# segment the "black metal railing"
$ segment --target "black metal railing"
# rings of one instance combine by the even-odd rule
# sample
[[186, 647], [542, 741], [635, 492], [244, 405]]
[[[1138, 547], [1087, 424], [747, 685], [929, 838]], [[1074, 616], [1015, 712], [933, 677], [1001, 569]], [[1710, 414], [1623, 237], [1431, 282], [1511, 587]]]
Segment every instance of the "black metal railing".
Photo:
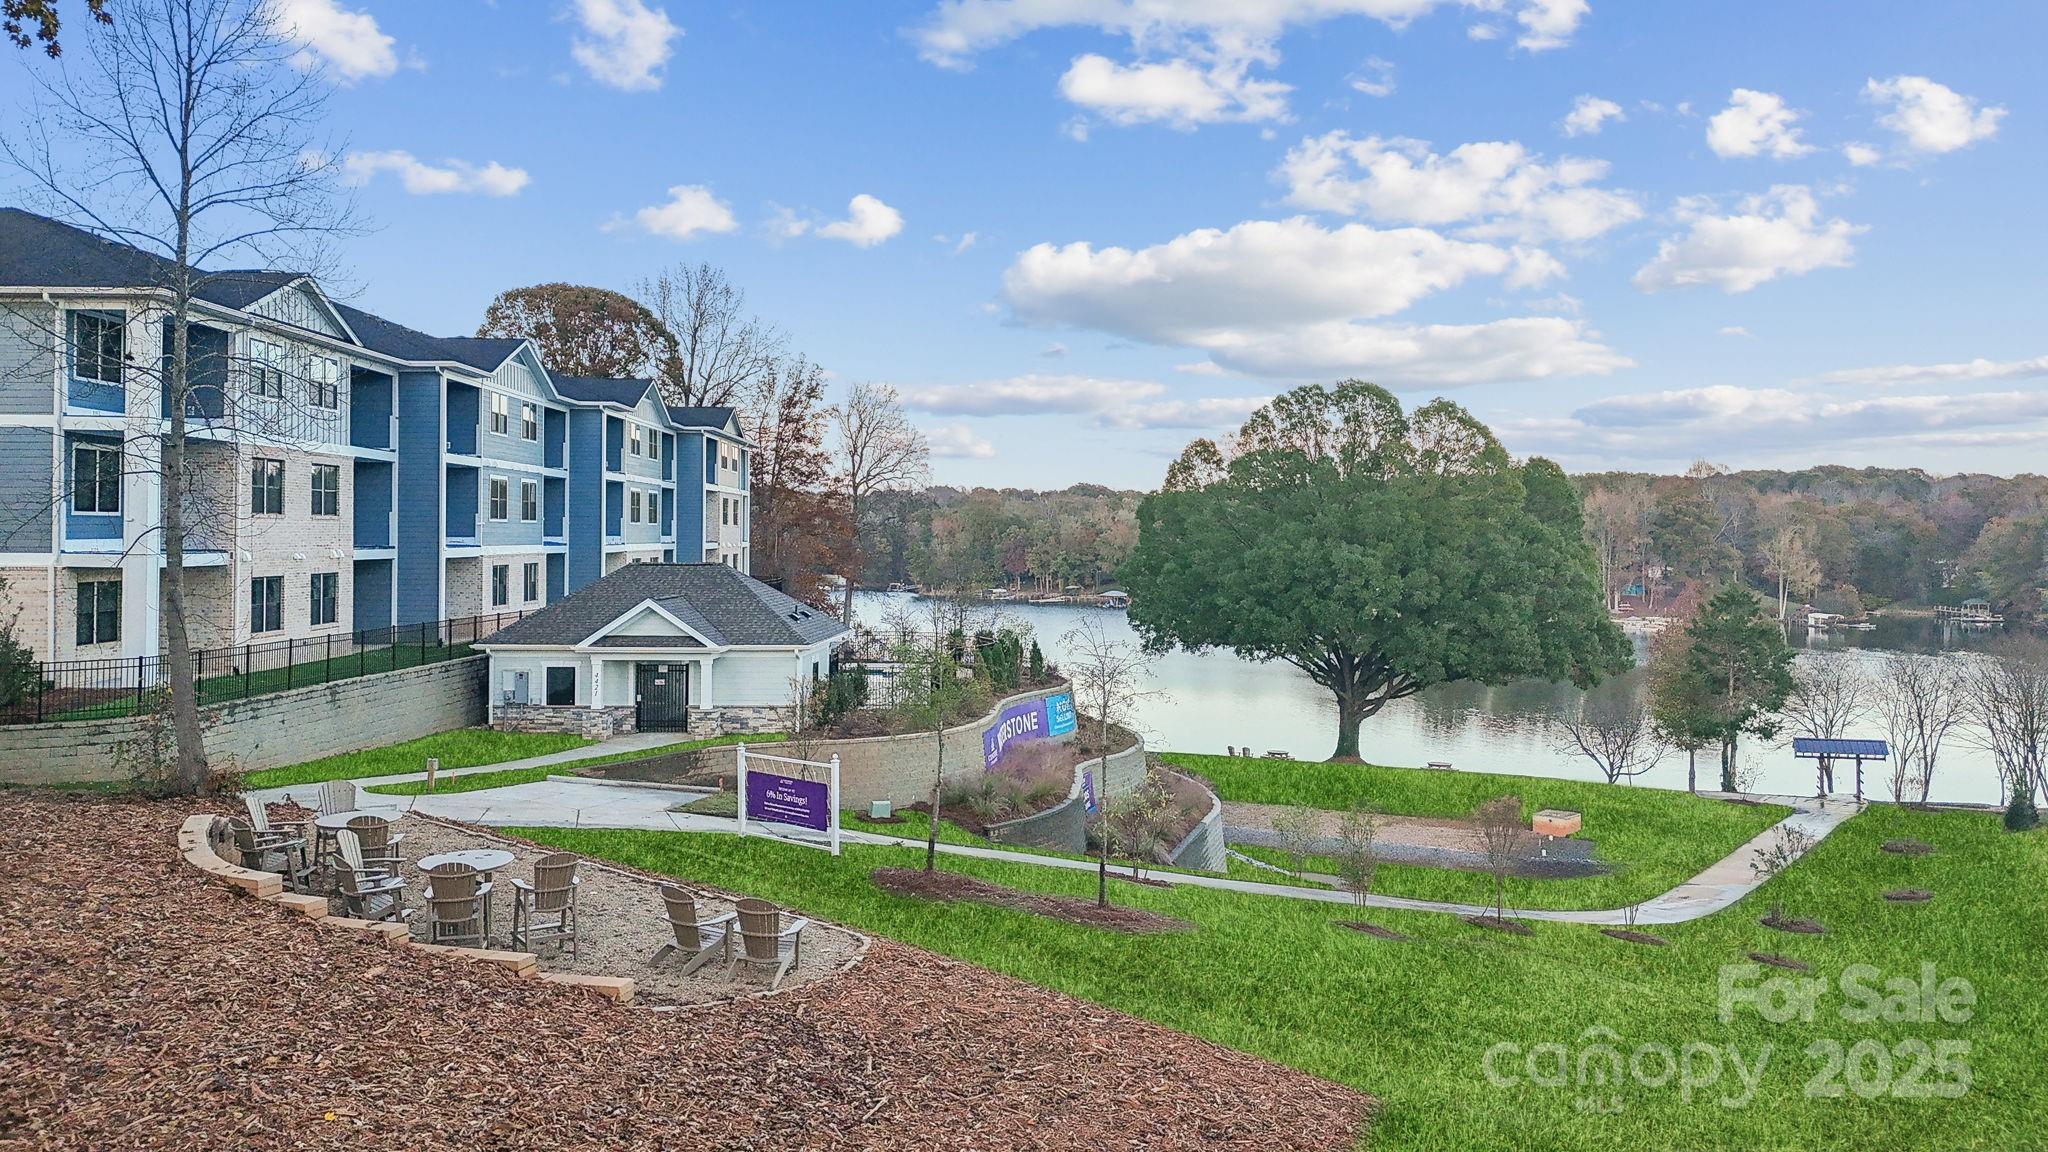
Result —
[[[476, 643], [527, 614], [519, 610], [500, 613], [222, 647], [200, 647], [191, 654], [201, 707], [332, 682], [459, 659], [472, 654]], [[170, 660], [164, 655], [40, 662], [33, 677], [23, 676], [11, 699], [0, 699], [0, 725], [116, 718], [148, 712], [163, 703]]]

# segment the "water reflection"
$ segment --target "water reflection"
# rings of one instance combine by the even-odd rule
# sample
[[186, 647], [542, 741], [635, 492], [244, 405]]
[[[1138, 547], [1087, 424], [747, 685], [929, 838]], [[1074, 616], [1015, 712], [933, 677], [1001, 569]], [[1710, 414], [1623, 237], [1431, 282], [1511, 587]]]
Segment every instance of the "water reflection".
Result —
[[[1461, 769], [1598, 781], [1602, 776], [1588, 761], [1560, 749], [1548, 719], [1576, 705], [1579, 693], [1571, 685], [1523, 682], [1500, 686], [1460, 683], [1441, 685], [1389, 705], [1361, 729], [1361, 753], [1370, 761], [1411, 767], [1444, 760]], [[1330, 695], [1289, 665], [1248, 663], [1227, 652], [1173, 653], [1156, 661], [1151, 687], [1158, 693], [1140, 704], [1140, 725], [1160, 747], [1219, 753], [1229, 746], [1282, 751], [1303, 759], [1324, 759], [1335, 745], [1335, 707]], [[1998, 633], [1928, 618], [1885, 620], [1870, 632], [1794, 633], [1801, 659], [1847, 659], [1867, 662], [1873, 672], [1883, 653], [1979, 650]], [[1967, 732], [1949, 738], [1937, 769], [1932, 798], [1947, 802], [1996, 803], [2001, 797], [1990, 755], [1969, 741]], [[1005, 613], [1030, 627], [1049, 661], [1061, 660], [1061, 636], [1084, 620], [1095, 620], [1114, 636], [1132, 636], [1123, 613], [1096, 608], [1005, 604]], [[1811, 794], [1814, 769], [1792, 757], [1788, 742], [1776, 747], [1750, 740], [1744, 744], [1744, 764], [1757, 770], [1761, 791]], [[1622, 706], [1646, 691], [1641, 667], [1593, 688], [1591, 700]], [[1639, 786], [1684, 788], [1687, 757], [1675, 752], [1635, 782]], [[880, 625], [892, 607], [909, 602], [906, 594], [862, 593], [855, 610], [862, 623]], [[1719, 772], [1710, 753], [1700, 758], [1701, 779], [1712, 786]], [[1882, 723], [1872, 720], [1855, 734], [1883, 738]], [[1881, 769], [1876, 769], [1869, 786], [1880, 792]]]

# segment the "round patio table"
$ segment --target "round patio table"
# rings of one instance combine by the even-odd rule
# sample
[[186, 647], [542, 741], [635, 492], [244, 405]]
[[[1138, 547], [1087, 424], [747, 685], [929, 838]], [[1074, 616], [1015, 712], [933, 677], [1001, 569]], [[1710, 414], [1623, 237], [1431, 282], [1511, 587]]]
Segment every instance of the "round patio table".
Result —
[[323, 831], [334, 832], [346, 829], [350, 820], [364, 816], [374, 816], [385, 817], [389, 810], [375, 811], [356, 809], [317, 816], [315, 822], [316, 826]]
[[[489, 883], [493, 872], [511, 865], [515, 858], [512, 852], [499, 849], [469, 849], [438, 853], [423, 857], [415, 865], [421, 872], [430, 872], [434, 868], [444, 864], [460, 864], [476, 869], [485, 883]], [[488, 938], [494, 930], [493, 902], [490, 891], [483, 895], [483, 934]]]

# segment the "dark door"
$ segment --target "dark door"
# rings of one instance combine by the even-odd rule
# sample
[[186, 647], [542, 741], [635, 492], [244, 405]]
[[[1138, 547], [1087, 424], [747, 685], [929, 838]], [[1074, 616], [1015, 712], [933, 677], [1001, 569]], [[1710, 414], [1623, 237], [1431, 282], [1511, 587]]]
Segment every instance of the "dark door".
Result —
[[636, 725], [639, 731], [687, 731], [688, 665], [637, 663], [636, 668]]

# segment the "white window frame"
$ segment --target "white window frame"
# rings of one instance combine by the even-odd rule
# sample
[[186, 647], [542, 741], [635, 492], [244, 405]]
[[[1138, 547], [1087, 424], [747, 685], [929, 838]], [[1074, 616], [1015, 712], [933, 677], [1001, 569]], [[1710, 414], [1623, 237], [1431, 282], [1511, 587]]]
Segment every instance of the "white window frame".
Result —
[[[283, 588], [283, 575], [251, 576], [248, 599], [250, 611], [250, 634], [255, 635], [284, 631]], [[266, 612], [261, 620], [258, 616], [258, 605], [255, 591], [260, 585], [267, 590], [274, 588], [276, 594], [264, 596], [263, 603], [265, 608], [275, 610], [277, 624], [274, 628], [264, 625], [270, 613]]]
[[[69, 313], [68, 335], [70, 339], [69, 371], [72, 378], [118, 387], [124, 385], [126, 354], [126, 318], [124, 313], [92, 309], [73, 309]], [[102, 338], [87, 356], [80, 333], [81, 323], [89, 320], [94, 323], [108, 325], [101, 333], [110, 331], [118, 335], [111, 362], [112, 379], [81, 371], [82, 364], [91, 363], [97, 371], [105, 371], [109, 362]]]
[[504, 394], [493, 392], [490, 396], [488, 430], [493, 435], [508, 436], [510, 432], [510, 398]]
[[521, 435], [524, 440], [534, 442], [539, 440], [541, 423], [538, 406], [532, 403], [521, 402]]
[[334, 412], [340, 409], [340, 362], [337, 358], [321, 355], [312, 355], [307, 358], [306, 365], [308, 402], [311, 407], [324, 411]]
[[491, 606], [495, 608], [507, 607], [510, 603], [510, 563], [491, 565], [489, 578], [490, 583], [488, 592]]
[[541, 599], [541, 590], [540, 563], [535, 561], [524, 562], [522, 569], [522, 585], [523, 603], [535, 603]]
[[628, 489], [628, 522], [635, 524], [641, 523], [642, 491], [637, 488]]
[[[118, 515], [121, 511], [122, 489], [124, 485], [122, 451], [118, 444], [104, 444], [75, 439], [72, 446], [71, 461], [71, 512], [95, 515]], [[81, 506], [81, 499], [87, 492], [87, 485], [81, 478], [88, 471], [80, 467], [80, 456], [86, 453], [92, 454], [90, 491], [93, 498], [91, 507]], [[114, 456], [112, 479], [111, 507], [107, 506], [109, 494], [101, 458], [107, 455]]]
[[250, 337], [250, 368], [248, 392], [251, 396], [279, 400], [283, 399], [286, 352], [285, 346], [280, 342], [262, 337]]
[[645, 457], [642, 429], [638, 423], [628, 421], [629, 452], [633, 457]]
[[[314, 627], [330, 626], [338, 623], [340, 603], [339, 572], [316, 572], [309, 575], [309, 624]], [[327, 582], [331, 590], [331, 596], [324, 601], [320, 595], [320, 589], [323, 581]], [[330, 615], [324, 620], [320, 618], [320, 610], [323, 606], [329, 609]]]
[[540, 508], [539, 481], [524, 478], [520, 482], [520, 518], [522, 522], [533, 523], [539, 520]]
[[[283, 458], [251, 457], [250, 492], [250, 508], [252, 516], [285, 515], [286, 498], [286, 466]], [[265, 482], [261, 488], [264, 495], [263, 507], [257, 507], [258, 486], [256, 482], [255, 471], [258, 466], [276, 465], [277, 483], [275, 487], [276, 502], [274, 508], [269, 499], [272, 489], [268, 482], [269, 469], [265, 466]]]
[[486, 493], [486, 511], [488, 520], [492, 522], [505, 522], [509, 520], [510, 510], [510, 483], [507, 477], [494, 475], [487, 478]]
[[[340, 516], [341, 469], [338, 464], [317, 464], [310, 465], [309, 492], [309, 513], [315, 517], [328, 518]], [[321, 482], [322, 473], [331, 473], [333, 480], [332, 496], [333, 502], [332, 511], [322, 511], [320, 507], [322, 491]]]

